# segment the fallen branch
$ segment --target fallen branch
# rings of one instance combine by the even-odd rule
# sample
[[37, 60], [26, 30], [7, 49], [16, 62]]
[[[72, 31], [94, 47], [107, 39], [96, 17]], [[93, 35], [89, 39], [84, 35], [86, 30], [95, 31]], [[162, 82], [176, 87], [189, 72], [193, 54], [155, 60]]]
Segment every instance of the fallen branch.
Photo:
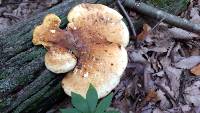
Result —
[[125, 0], [124, 2], [124, 6], [126, 6], [128, 8], [134, 9], [136, 11], [140, 13], [155, 19], [160, 20], [164, 18], [164, 20], [163, 21], [168, 24], [184, 29], [188, 31], [193, 32], [199, 34], [200, 34], [200, 24], [195, 24], [190, 21], [186, 19], [181, 18], [176, 16], [163, 11], [148, 5], [142, 2], [140, 2], [133, 0]]
[[121, 3], [120, 0], [117, 0], [117, 3], [122, 12], [126, 19], [130, 27], [131, 28], [129, 28], [131, 32], [134, 37], [135, 38], [136, 38], [136, 34], [134, 26], [129, 16]]

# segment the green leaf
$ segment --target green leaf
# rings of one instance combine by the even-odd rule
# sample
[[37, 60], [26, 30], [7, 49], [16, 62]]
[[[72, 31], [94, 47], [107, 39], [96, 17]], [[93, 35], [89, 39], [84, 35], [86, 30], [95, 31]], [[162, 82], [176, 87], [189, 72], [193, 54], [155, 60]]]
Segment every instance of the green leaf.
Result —
[[111, 103], [113, 95], [112, 93], [110, 94], [101, 101], [98, 105], [95, 113], [102, 113], [108, 108]]
[[98, 100], [98, 95], [96, 90], [92, 84], [90, 84], [89, 88], [86, 95], [86, 99], [91, 113], [94, 113], [95, 111]]
[[72, 99], [72, 104], [75, 108], [84, 113], [89, 113], [89, 109], [86, 99], [84, 99], [80, 94], [72, 93], [74, 92], [71, 93], [72, 97], [71, 95]]
[[77, 110], [78, 109], [72, 108], [68, 108], [70, 109], [60, 109], [60, 112], [63, 113], [82, 113]]

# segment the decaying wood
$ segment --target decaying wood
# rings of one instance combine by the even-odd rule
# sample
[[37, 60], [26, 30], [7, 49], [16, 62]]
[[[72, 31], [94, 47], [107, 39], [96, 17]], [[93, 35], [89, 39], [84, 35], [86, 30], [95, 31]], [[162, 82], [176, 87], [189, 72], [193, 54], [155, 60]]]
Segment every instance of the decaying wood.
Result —
[[[56, 75], [50, 72], [45, 68], [43, 58], [46, 51], [42, 47], [34, 46], [32, 43], [32, 31], [36, 25], [40, 24], [46, 14], [50, 13], [54, 13], [60, 17], [63, 21], [60, 27], [65, 29], [66, 25], [66, 16], [69, 10], [74, 6], [84, 1], [82, 0], [66, 0], [60, 4], [46, 11], [36, 15], [31, 18], [27, 20], [24, 20], [7, 29], [0, 31], [0, 91], [0, 113], [6, 113], [10, 112], [17, 113], [44, 112], [50, 108], [54, 105], [54, 103], [64, 98], [65, 95], [61, 88], [60, 83], [62, 76]], [[89, 0], [93, 3], [97, 0]]]

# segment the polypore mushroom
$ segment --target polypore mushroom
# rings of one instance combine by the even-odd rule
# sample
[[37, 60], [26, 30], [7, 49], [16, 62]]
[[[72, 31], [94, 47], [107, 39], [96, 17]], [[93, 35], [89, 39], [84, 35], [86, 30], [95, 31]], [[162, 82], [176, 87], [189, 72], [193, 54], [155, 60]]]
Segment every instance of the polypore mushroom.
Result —
[[35, 28], [33, 32], [33, 37], [32, 41], [34, 45], [43, 45], [46, 49], [47, 47], [48, 51], [45, 56], [45, 64], [47, 68], [48, 69], [53, 72], [56, 73], [64, 73], [69, 71], [73, 69], [75, 66], [77, 62], [76, 57], [68, 50], [67, 49], [66, 40], [66, 36], [70, 36], [70, 33], [69, 33], [64, 30], [59, 29], [59, 27], [61, 20], [56, 15], [52, 14], [48, 14], [44, 19], [42, 25], [40, 25]]
[[[106, 6], [99, 4], [79, 4], [72, 9], [69, 13], [67, 18], [69, 22], [68, 24], [67, 31], [59, 29], [60, 19], [55, 15], [51, 14], [46, 16], [42, 25], [41, 25], [34, 30], [33, 41], [34, 44], [41, 44], [48, 48], [48, 52], [45, 56], [45, 63], [47, 68], [52, 71], [57, 73], [64, 72], [68, 71], [74, 68], [74, 70], [66, 74], [65, 78], [62, 81], [62, 86], [66, 94], [71, 95], [71, 91], [72, 92], [78, 93], [85, 97], [89, 84], [93, 84], [97, 91], [99, 98], [106, 96], [113, 89], [114, 89], [119, 82], [122, 75], [127, 65], [128, 60], [127, 55], [125, 48], [129, 41], [129, 33], [127, 28], [125, 24], [122, 20], [122, 16], [116, 11]], [[63, 71], [64, 66], [69, 69], [64, 69], [66, 71]], [[58, 56], [62, 54], [64, 57]], [[76, 58], [78, 59], [76, 64]], [[54, 32], [52, 33], [52, 29]]]

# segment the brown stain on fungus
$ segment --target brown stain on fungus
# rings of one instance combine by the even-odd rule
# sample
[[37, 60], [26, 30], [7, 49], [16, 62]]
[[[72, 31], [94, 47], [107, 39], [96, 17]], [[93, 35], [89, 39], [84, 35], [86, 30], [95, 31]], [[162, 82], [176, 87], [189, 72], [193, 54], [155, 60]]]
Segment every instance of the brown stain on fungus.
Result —
[[[64, 71], [68, 72], [65, 77], [62, 81], [62, 86], [66, 94], [70, 95], [72, 91], [80, 94], [84, 97], [89, 84], [92, 83], [96, 87], [99, 94], [99, 98], [103, 97], [115, 87], [119, 82], [119, 80], [128, 62], [127, 57], [127, 53], [125, 47], [128, 43], [129, 39], [128, 34], [129, 36], [128, 30], [125, 24], [122, 20], [122, 16], [116, 11], [106, 6], [99, 4], [81, 4], [74, 7], [69, 13], [67, 17], [69, 22], [67, 26], [67, 30], [63, 30], [59, 28], [60, 19], [55, 15], [47, 15], [46, 20], [44, 20], [43, 24], [37, 27], [34, 33], [37, 38], [33, 41], [35, 45], [41, 44], [46, 47], [49, 51], [46, 56], [54, 52], [57, 54], [52, 55], [50, 60], [66, 61], [65, 64], [70, 65], [70, 69], [73, 69], [73, 71]], [[62, 57], [57, 57], [63, 52], [65, 53], [65, 57], [61, 60], [59, 59]], [[55, 68], [48, 68], [46, 64], [47, 68], [51, 70], [51, 71], [60, 67], [60, 65]], [[75, 55], [76, 58], [73, 58], [72, 55]], [[48, 58], [44, 63], [48, 62]], [[66, 67], [64, 64], [61, 66]], [[54, 55], [56, 58], [52, 58]], [[54, 65], [56, 63], [50, 63]], [[67, 57], [70, 56], [70, 58]], [[109, 81], [106, 80], [109, 79]]]

